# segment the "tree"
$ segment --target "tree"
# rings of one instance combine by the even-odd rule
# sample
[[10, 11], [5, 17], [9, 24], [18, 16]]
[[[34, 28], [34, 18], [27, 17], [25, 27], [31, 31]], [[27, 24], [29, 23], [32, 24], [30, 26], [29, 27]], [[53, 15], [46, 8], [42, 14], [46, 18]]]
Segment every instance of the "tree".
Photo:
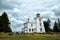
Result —
[[44, 23], [45, 31], [48, 32], [48, 28], [47, 23], [45, 20]]
[[0, 31], [5, 32], [11, 32], [10, 25], [10, 24], [7, 13], [5, 11], [0, 18], [0, 23], [1, 21], [0, 26], [1, 30]]
[[55, 21], [53, 29], [54, 32], [59, 32], [58, 27], [56, 21]]
[[58, 17], [58, 27], [60, 27], [60, 19]]
[[0, 18], [0, 32], [4, 31], [1, 29], [3, 29], [2, 24], [1, 15]]
[[51, 29], [50, 28], [50, 22], [49, 17], [47, 21], [44, 21], [44, 25], [46, 32], [51, 32], [53, 30]]

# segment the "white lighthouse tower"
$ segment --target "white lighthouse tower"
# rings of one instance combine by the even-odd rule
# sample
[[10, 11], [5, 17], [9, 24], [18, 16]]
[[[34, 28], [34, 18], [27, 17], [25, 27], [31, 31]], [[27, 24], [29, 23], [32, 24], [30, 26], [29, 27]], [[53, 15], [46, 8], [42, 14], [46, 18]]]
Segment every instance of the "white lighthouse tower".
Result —
[[34, 17], [34, 21], [32, 22], [29, 21], [29, 17], [28, 20], [25, 24], [24, 22], [24, 28], [23, 29], [25, 33], [35, 33], [33, 32], [40, 33], [44, 33], [45, 31], [44, 25], [42, 19], [41, 21], [41, 17], [39, 13], [37, 13], [35, 19]]
[[41, 17], [39, 13], [38, 14], [37, 12], [36, 17], [35, 19], [34, 17], [35, 23], [37, 30], [36, 32], [38, 33], [42, 33], [46, 31], [45, 30], [43, 22], [41, 19]]

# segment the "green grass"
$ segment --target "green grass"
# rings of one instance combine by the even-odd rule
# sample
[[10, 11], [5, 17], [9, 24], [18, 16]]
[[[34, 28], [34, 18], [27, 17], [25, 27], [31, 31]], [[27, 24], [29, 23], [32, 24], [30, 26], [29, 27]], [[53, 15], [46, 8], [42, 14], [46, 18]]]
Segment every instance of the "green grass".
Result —
[[60, 40], [60, 33], [56, 34], [38, 34], [34, 33], [30, 34], [17, 34], [13, 33], [13, 35], [9, 35], [9, 33], [0, 33], [0, 40]]

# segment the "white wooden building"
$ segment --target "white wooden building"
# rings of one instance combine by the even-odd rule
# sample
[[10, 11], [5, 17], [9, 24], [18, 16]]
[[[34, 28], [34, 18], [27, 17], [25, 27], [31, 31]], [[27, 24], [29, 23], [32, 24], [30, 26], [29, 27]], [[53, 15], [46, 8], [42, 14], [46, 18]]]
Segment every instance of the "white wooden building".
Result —
[[24, 22], [24, 26], [23, 31], [25, 33], [35, 33], [33, 32], [38, 33], [45, 33], [45, 30], [43, 22], [41, 19], [41, 17], [39, 13], [37, 13], [35, 19], [34, 17], [34, 21], [32, 22], [29, 21], [29, 17], [28, 20], [25, 24]]

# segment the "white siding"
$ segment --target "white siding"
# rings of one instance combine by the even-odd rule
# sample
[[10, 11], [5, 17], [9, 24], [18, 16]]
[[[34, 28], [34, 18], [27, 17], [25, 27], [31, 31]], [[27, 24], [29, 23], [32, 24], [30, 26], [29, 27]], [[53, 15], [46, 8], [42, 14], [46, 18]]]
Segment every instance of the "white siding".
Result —
[[[45, 30], [43, 22], [40, 18], [35, 18], [33, 22], [27, 22], [27, 27], [29, 28], [25, 28], [25, 31], [23, 32], [28, 33], [33, 33], [34, 32], [41, 33], [45, 32]], [[40, 24], [41, 22], [41, 26]], [[26, 32], [26, 30], [27, 30], [27, 31]]]

